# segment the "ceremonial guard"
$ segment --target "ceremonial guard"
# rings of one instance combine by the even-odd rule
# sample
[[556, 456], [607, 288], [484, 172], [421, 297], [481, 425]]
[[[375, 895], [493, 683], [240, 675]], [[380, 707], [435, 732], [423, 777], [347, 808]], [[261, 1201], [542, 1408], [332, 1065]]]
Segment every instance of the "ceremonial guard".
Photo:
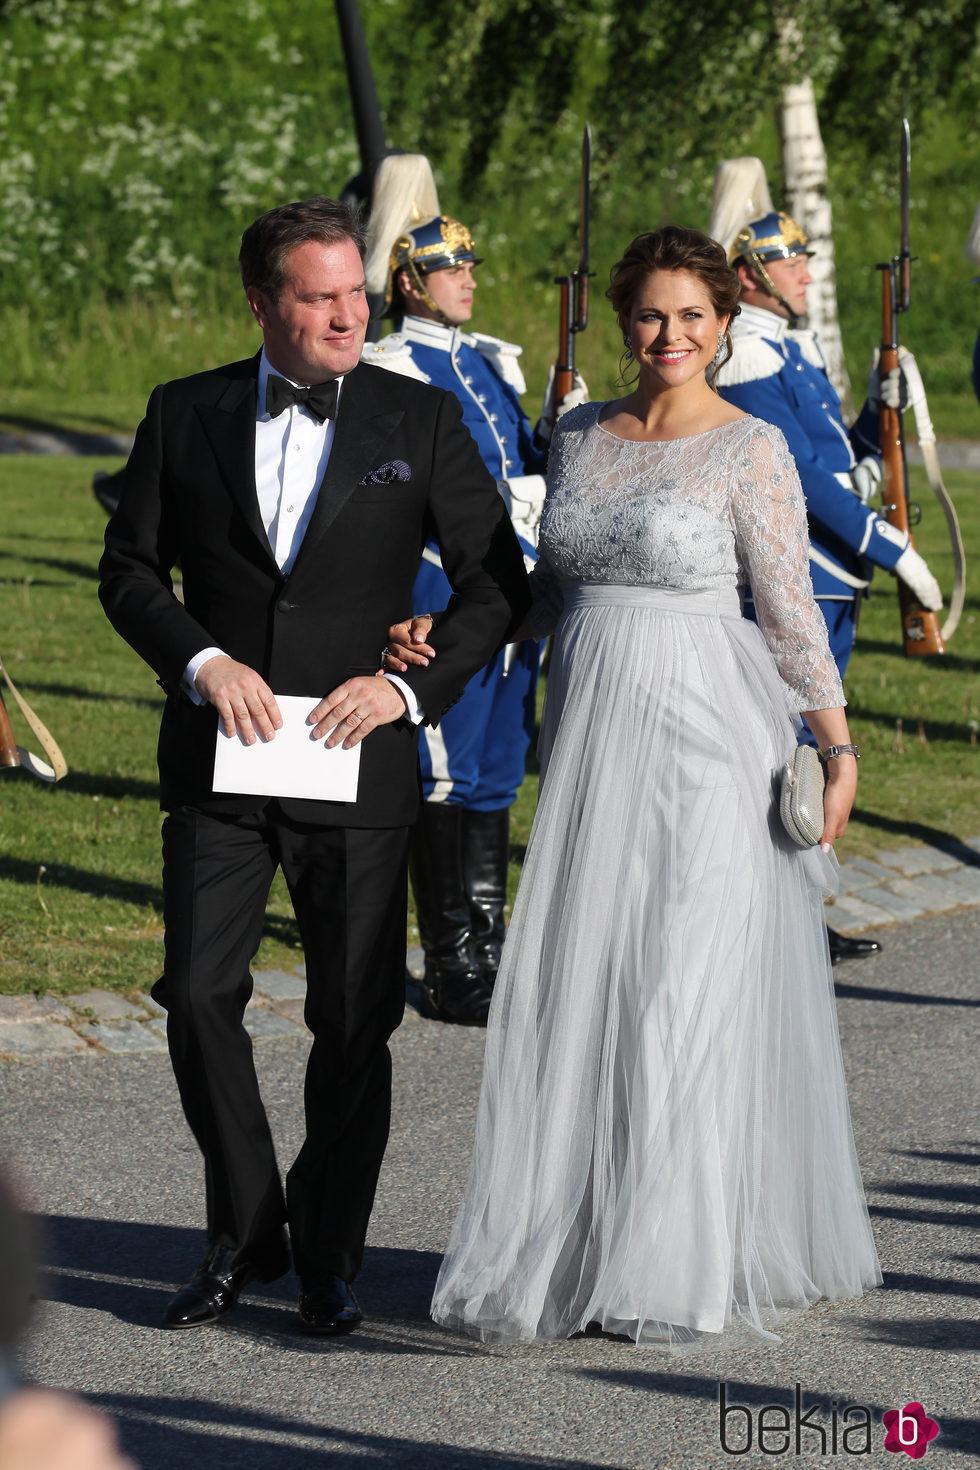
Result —
[[827, 621], [832, 651], [843, 677], [853, 645], [860, 602], [875, 565], [902, 577], [926, 608], [936, 609], [943, 603], [937, 583], [923, 560], [905, 537], [867, 504], [880, 479], [876, 408], [882, 392], [895, 394], [894, 406], [901, 406], [902, 383], [888, 383], [882, 390], [874, 365], [869, 378], [869, 397], [853, 426], [848, 430], [816, 333], [795, 325], [805, 312], [807, 287], [810, 283], [808, 239], [799, 225], [784, 213], [768, 211], [746, 220], [725, 240], [718, 231], [725, 213], [732, 217], [731, 205], [716, 194], [711, 232], [727, 249], [741, 281], [741, 312], [731, 326], [733, 354], [714, 377], [721, 396], [748, 412], [781, 428], [797, 463], [807, 503], [811, 544], [811, 571], [816, 599]]
[[[907, 537], [874, 511], [868, 503], [881, 477], [877, 428], [878, 401], [904, 408], [908, 392], [902, 369], [880, 381], [874, 357], [869, 377], [867, 401], [851, 429], [845, 425], [839, 396], [832, 385], [817, 334], [796, 324], [806, 311], [810, 251], [806, 234], [791, 217], [772, 208], [760, 160], [730, 160], [718, 168], [710, 232], [725, 247], [741, 281], [741, 311], [731, 324], [732, 355], [716, 372], [714, 382], [723, 397], [748, 413], [778, 426], [785, 436], [797, 466], [806, 500], [811, 544], [810, 566], [816, 600], [827, 623], [831, 650], [843, 678], [855, 639], [859, 609], [875, 565], [903, 578], [924, 606], [936, 610], [943, 602], [937, 582]], [[881, 947], [873, 941], [853, 940], [828, 930], [834, 962], [875, 952]], [[801, 738], [815, 743], [805, 726]]]
[[[524, 774], [525, 755], [534, 726], [539, 645], [531, 640], [505, 648], [476, 676], [436, 728], [422, 728], [420, 750], [424, 801], [413, 839], [410, 868], [425, 964], [422, 992], [423, 1014], [459, 1024], [485, 1025], [503, 938], [509, 849], [509, 812]], [[428, 163], [421, 155], [396, 155], [383, 161], [375, 181], [366, 262], [368, 291], [382, 300], [381, 313], [394, 318], [397, 331], [364, 347], [365, 360], [454, 392], [462, 405], [463, 417], [507, 505], [530, 567], [534, 564], [550, 423], [545, 413], [534, 432], [519, 401], [526, 387], [519, 363], [521, 347], [463, 328], [472, 315], [477, 257], [469, 229], [441, 212]], [[437, 612], [445, 607], [452, 592], [441, 566], [438, 544], [428, 542], [414, 588], [412, 612]]]

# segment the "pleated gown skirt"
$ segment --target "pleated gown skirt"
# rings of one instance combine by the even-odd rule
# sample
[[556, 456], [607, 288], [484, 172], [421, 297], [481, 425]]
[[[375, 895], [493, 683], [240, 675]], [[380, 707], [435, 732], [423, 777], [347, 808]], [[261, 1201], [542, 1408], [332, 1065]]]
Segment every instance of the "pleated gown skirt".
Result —
[[592, 1326], [685, 1351], [771, 1333], [780, 1316], [818, 1299], [857, 1296], [881, 1280], [853, 1144], [839, 1044], [822, 900], [835, 881], [833, 857], [793, 847], [780, 828], [776, 800], [779, 771], [795, 744], [797, 722], [760, 630], [740, 616], [738, 594], [585, 584], [566, 598], [548, 680], [539, 804], [494, 995], [471, 1169], [434, 1293], [432, 1316], [450, 1328], [487, 1340], [562, 1339]]

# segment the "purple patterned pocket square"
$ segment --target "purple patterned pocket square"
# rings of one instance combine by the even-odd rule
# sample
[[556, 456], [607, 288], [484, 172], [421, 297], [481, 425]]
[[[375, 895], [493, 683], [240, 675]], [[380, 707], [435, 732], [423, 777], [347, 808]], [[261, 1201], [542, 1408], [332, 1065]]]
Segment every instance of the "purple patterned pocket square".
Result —
[[383, 464], [367, 473], [359, 483], [360, 485], [389, 484], [396, 482], [405, 482], [411, 479], [411, 468], [405, 461], [397, 460]]

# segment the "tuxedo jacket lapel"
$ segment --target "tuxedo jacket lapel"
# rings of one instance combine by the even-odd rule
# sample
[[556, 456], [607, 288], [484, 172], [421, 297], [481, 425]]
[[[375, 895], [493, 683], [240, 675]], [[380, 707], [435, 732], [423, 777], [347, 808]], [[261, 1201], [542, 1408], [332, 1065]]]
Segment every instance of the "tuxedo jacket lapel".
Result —
[[255, 436], [258, 357], [248, 365], [252, 370], [239, 378], [230, 378], [224, 391], [214, 403], [202, 403], [197, 406], [197, 411], [210, 444], [222, 479], [230, 495], [264, 552], [274, 561], [274, 557], [259, 511], [255, 479]]
[[364, 476], [378, 464], [383, 446], [404, 418], [403, 409], [389, 410], [384, 399], [376, 394], [363, 374], [356, 368], [345, 378], [341, 394], [333, 442], [326, 470], [318, 492], [316, 505], [300, 549], [296, 565], [312, 553]]

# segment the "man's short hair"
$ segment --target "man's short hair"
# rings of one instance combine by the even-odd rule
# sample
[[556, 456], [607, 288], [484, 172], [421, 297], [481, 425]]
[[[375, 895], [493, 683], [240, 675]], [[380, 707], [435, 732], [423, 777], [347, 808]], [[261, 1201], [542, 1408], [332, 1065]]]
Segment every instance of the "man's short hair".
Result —
[[359, 213], [355, 207], [325, 196], [316, 197], [283, 205], [260, 216], [243, 233], [239, 255], [239, 263], [243, 286], [257, 288], [273, 301], [277, 301], [286, 281], [286, 261], [292, 250], [309, 242], [332, 244], [351, 240], [363, 257], [365, 246], [364, 232]]

